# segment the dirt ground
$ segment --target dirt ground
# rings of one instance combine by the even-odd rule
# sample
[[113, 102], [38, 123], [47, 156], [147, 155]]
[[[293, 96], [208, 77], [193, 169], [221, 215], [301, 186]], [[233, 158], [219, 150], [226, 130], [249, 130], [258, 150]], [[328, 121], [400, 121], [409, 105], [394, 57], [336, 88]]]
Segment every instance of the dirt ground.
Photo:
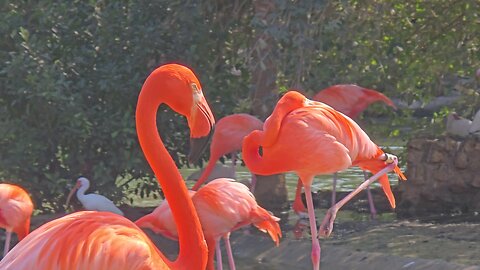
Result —
[[[423, 217], [412, 219], [400, 219], [385, 205], [378, 203], [379, 214], [376, 220], [370, 220], [368, 212], [365, 207], [366, 201], [361, 198], [339, 212], [332, 235], [327, 239], [320, 239], [322, 249], [321, 270], [352, 269], [421, 269], [444, 270], [457, 269], [480, 270], [480, 215], [476, 213], [464, 215], [450, 215]], [[299, 219], [291, 212], [279, 214], [283, 220], [281, 224], [284, 234], [278, 247], [264, 234], [252, 228], [237, 231], [232, 234], [232, 246], [238, 270], [254, 269], [258, 270], [289, 269], [311, 269], [310, 255], [311, 243], [309, 235], [308, 221]], [[174, 257], [178, 248], [177, 243], [147, 232], [161, 250]], [[143, 215], [150, 212], [153, 208], [136, 208], [124, 207], [127, 218], [134, 220]], [[33, 229], [62, 214], [56, 215], [39, 215], [32, 218]], [[317, 225], [321, 222], [325, 212], [325, 208], [317, 211]], [[228, 270], [228, 264], [224, 260], [224, 267]], [[327, 202], [316, 202], [320, 206]]]

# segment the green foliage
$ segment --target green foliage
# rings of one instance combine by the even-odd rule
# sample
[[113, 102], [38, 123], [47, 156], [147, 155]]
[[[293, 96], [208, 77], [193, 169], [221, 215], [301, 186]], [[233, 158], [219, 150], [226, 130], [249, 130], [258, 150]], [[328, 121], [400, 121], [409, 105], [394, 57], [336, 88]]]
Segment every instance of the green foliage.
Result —
[[[145, 78], [156, 66], [168, 62], [186, 63], [196, 71], [217, 119], [233, 112], [247, 112], [251, 110], [250, 92], [255, 91], [250, 80], [250, 71], [255, 65], [252, 56], [263, 43], [255, 37], [263, 32], [272, 36], [278, 50], [275, 54], [277, 73], [268, 75], [276, 77], [279, 93], [295, 86], [311, 94], [332, 84], [353, 83], [381, 91], [391, 97], [409, 103], [415, 100], [427, 101], [433, 97], [450, 94], [459, 76], [471, 77], [480, 64], [479, 51], [480, 45], [479, 2], [474, 0], [421, 1], [377, 0], [295, 1], [275, 0], [275, 7], [265, 20], [258, 20], [251, 1], [77, 1], [66, 3], [48, 0], [34, 1], [5, 1], [0, 4], [1, 25], [0, 58], [3, 64], [0, 70], [0, 176], [22, 184], [32, 193], [37, 206], [49, 210], [61, 210], [67, 188], [80, 174], [92, 179], [92, 189], [119, 201], [133, 179], [142, 179], [133, 187], [138, 194], [147, 195], [157, 190], [156, 182], [148, 181], [151, 173], [138, 146], [134, 123], [134, 114], [137, 95]], [[158, 125], [166, 145], [179, 167], [186, 164], [188, 130], [183, 119], [162, 106], [159, 114]], [[429, 127], [451, 109], [444, 109], [431, 117], [409, 122], [412, 111], [386, 112], [383, 105], [367, 112], [368, 116], [384, 117], [380, 125], [389, 128], [379, 133], [404, 138], [413, 130]], [[476, 84], [461, 91], [463, 95], [456, 110], [471, 115], [480, 105]]]

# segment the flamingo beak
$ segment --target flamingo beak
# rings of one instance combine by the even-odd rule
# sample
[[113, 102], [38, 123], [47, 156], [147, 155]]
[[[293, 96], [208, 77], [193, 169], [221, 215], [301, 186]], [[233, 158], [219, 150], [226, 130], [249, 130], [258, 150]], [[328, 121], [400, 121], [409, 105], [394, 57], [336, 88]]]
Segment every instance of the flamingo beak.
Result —
[[190, 138], [190, 150], [188, 156], [188, 158], [189, 162], [193, 164], [193, 163], [197, 162], [207, 147], [209, 141], [213, 134], [214, 129], [213, 125], [208, 135], [203, 137], [195, 138]]
[[69, 205], [71, 198], [75, 192], [80, 186], [80, 184], [78, 181], [75, 186], [72, 189], [68, 195], [66, 202], [66, 209], [68, 210]]

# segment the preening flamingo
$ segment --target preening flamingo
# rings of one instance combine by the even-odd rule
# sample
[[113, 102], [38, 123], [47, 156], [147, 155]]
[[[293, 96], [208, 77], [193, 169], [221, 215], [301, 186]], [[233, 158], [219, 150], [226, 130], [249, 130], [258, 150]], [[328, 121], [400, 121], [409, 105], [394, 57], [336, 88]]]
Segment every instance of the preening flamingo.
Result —
[[[397, 165], [397, 160], [395, 156], [385, 154], [381, 149], [370, 140], [368, 136], [353, 120], [323, 103], [309, 100], [299, 93], [294, 91], [289, 91], [279, 100], [270, 117], [265, 121], [263, 131], [254, 131], [245, 137], [242, 150], [243, 159], [249, 169], [254, 173], [262, 175], [268, 175], [292, 171], [296, 173], [304, 185], [312, 239], [312, 262], [315, 270], [319, 270], [320, 254], [320, 246], [317, 237], [317, 229], [311, 191], [311, 186], [314, 176], [320, 174], [327, 174], [342, 170], [352, 166], [358, 166], [376, 174], [345, 198], [329, 209], [320, 229], [321, 235], [329, 235], [333, 228], [333, 223], [338, 209], [363, 188], [378, 178], [392, 207], [395, 207], [395, 200], [390, 188], [387, 175], [385, 173], [393, 169], [396, 173], [404, 177]], [[260, 147], [262, 154], [259, 153]]]
[[[234, 172], [236, 163], [235, 160], [236, 152], [241, 150], [243, 138], [254, 130], [261, 130], [263, 126], [263, 122], [254, 116], [247, 114], [242, 113], [225, 116], [216, 123], [210, 147], [210, 159], [205, 169], [196, 183], [192, 188], [192, 190], [197, 190], [207, 179], [209, 175], [215, 167], [215, 163], [224, 155], [231, 154], [232, 160], [232, 169]], [[255, 178], [252, 173], [252, 188], [254, 185]]]
[[156, 122], [156, 116], [159, 105], [164, 103], [187, 118], [192, 143], [202, 143], [199, 147], [194, 145], [191, 149], [190, 157], [198, 156], [197, 150], [203, 147], [215, 121], [202, 92], [200, 82], [189, 68], [176, 64], [166, 64], [154, 70], [146, 80], [139, 95], [136, 111], [136, 125], [139, 141], [146, 158], [153, 170], [166, 198], [169, 202], [175, 222], [177, 226], [180, 248], [179, 255], [175, 261], [170, 261], [160, 252], [146, 235], [132, 222], [121, 216], [107, 212], [94, 212], [86, 211], [74, 213], [48, 223], [34, 231], [12, 249], [0, 263], [0, 269], [30, 270], [65, 269], [113, 269], [117, 270], [150, 269], [191, 269], [204, 270], [207, 262], [207, 248], [199, 219], [184, 182], [173, 160], [164, 146], [158, 133]]
[[33, 204], [31, 198], [25, 190], [19, 186], [10, 184], [2, 183], [0, 186], [0, 227], [6, 229], [6, 236], [3, 256], [6, 256], [9, 250], [12, 232], [16, 233], [19, 241], [26, 237], [28, 235], [30, 228], [30, 220], [33, 210]]
[[[334, 85], [320, 91], [313, 97], [313, 100], [322, 102], [330, 106], [346, 115], [352, 119], [355, 119], [374, 102], [380, 101], [393, 108], [396, 109], [395, 104], [385, 95], [379, 92], [352, 84], [342, 84], [338, 85]], [[305, 207], [301, 199], [301, 189], [302, 185], [300, 180], [298, 180], [296, 194], [293, 206], [294, 211], [299, 214], [306, 211]], [[367, 186], [367, 192], [370, 209], [372, 217], [375, 217], [376, 212], [370, 190]], [[336, 202], [336, 187], [337, 173], [333, 173], [333, 181], [332, 196], [331, 200], [333, 206]], [[367, 175], [364, 171], [364, 178], [367, 179]]]
[[85, 194], [85, 191], [89, 189], [90, 183], [88, 179], [84, 177], [77, 178], [76, 184], [69, 194], [67, 198], [66, 204], [66, 208], [68, 209], [69, 203], [75, 191], [77, 191], [76, 196], [83, 206], [85, 210], [94, 211], [99, 211], [110, 212], [115, 213], [122, 216], [124, 215], [122, 211], [117, 207], [116, 207], [112, 201], [105, 197], [101, 195], [92, 193], [88, 194]]
[[[222, 262], [219, 239], [224, 238], [229, 261], [230, 270], [234, 270], [235, 266], [231, 249], [229, 238], [231, 232], [242, 227], [252, 224], [262, 231], [267, 232], [275, 243], [277, 245], [282, 234], [278, 222], [280, 220], [258, 205], [253, 195], [249, 190], [247, 186], [232, 179], [224, 178], [219, 178], [208, 183], [197, 191], [189, 191], [201, 222], [205, 238], [207, 242], [209, 253], [209, 257], [207, 269], [214, 269], [214, 265], [213, 261], [215, 251], [217, 255], [217, 269], [221, 269]], [[148, 228], [171, 239], [177, 240], [178, 235], [172, 217], [168, 202], [164, 201], [151, 213], [141, 218], [134, 223], [141, 227]]]

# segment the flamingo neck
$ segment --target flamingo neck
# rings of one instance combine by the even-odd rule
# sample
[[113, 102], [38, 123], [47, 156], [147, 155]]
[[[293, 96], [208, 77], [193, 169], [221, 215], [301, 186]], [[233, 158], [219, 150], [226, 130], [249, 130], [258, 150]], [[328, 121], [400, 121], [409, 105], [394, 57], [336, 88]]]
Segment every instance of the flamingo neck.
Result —
[[139, 141], [144, 154], [154, 173], [171, 208], [172, 215], [177, 226], [179, 241], [179, 255], [175, 262], [168, 261], [165, 256], [161, 255], [170, 268], [177, 269], [201, 269], [205, 267], [207, 258], [207, 249], [200, 222], [191, 199], [188, 194], [186, 186], [173, 160], [166, 149], [159, 135], [156, 123], [156, 115], [159, 105], [163, 102], [158, 98], [159, 85], [160, 83], [150, 76], [145, 83], [140, 93], [138, 100], [136, 114], [136, 125]]
[[[255, 174], [264, 175], [269, 175], [273, 174], [278, 173], [276, 169], [272, 166], [275, 163], [266, 162], [264, 156], [262, 157], [259, 152], [262, 139], [263, 141], [263, 131], [255, 130], [244, 138], [242, 150], [242, 156], [246, 165], [251, 172]], [[263, 148], [264, 152], [267, 149]]]
[[197, 191], [203, 183], [207, 180], [209, 176], [212, 172], [215, 167], [216, 163], [216, 162], [219, 158], [215, 156], [211, 156], [209, 161], [207, 165], [203, 171], [199, 178], [195, 184], [192, 188], [192, 190]]

